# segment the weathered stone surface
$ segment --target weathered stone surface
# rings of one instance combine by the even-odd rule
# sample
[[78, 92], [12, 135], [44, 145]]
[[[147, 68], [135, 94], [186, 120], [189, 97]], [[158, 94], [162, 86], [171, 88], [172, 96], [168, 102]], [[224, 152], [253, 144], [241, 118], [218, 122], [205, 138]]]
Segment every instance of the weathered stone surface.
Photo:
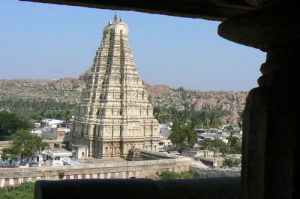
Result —
[[97, 1], [93, 0], [20, 0], [23, 1], [29, 1], [70, 5], [83, 6], [97, 8], [124, 10], [132, 10], [151, 13], [167, 14], [168, 15], [181, 16], [197, 18], [203, 18], [213, 20], [223, 20], [230, 17], [243, 13], [256, 7], [260, 6], [265, 0], [202, 0], [172, 0], [171, 2], [167, 0], [153, 0], [149, 2], [148, 0], [124, 0], [120, 1], [98, 0]]
[[297, 155], [297, 149], [299, 145], [299, 126], [300, 116], [298, 103], [299, 103], [300, 86], [299, 79], [300, 73], [298, 68], [300, 64], [298, 56], [298, 45], [300, 42], [300, 28], [299, 21], [295, 13], [287, 13], [295, 4], [286, 4], [279, 1], [273, 4], [267, 4], [261, 9], [231, 19], [223, 23], [219, 28], [219, 33], [226, 38], [239, 43], [258, 48], [267, 52], [267, 58], [266, 63], [262, 64], [261, 69], [262, 75], [258, 80], [259, 87], [251, 90], [248, 96], [243, 116], [243, 135], [242, 184], [243, 198], [247, 199], [270, 198], [274, 199], [289, 198], [297, 198], [298, 185], [296, 185], [296, 177], [298, 172], [296, 159]]

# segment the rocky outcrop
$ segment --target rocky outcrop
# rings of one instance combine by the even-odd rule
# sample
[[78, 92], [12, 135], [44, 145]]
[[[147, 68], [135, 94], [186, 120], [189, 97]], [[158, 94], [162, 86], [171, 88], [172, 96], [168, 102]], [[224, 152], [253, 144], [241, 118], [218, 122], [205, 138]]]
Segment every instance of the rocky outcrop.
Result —
[[26, 79], [4, 80], [0, 80], [0, 101], [21, 99], [28, 100], [48, 101], [67, 102], [78, 102], [81, 91], [84, 86], [84, 81], [74, 78], [63, 78], [58, 80], [36, 79], [35, 80], [31, 79]]
[[152, 102], [154, 106], [169, 107], [174, 107], [177, 109], [182, 110], [188, 108], [198, 111], [209, 109], [221, 108], [220, 109], [232, 112], [241, 112], [244, 108], [245, 102], [248, 92], [243, 91], [241, 92], [216, 91], [206, 91], [208, 92], [190, 90], [182, 88], [174, 89], [164, 85], [158, 85], [152, 86], [145, 84], [145, 87], [149, 94]]
[[[171, 88], [165, 85], [150, 85], [144, 82], [143, 81], [144, 89], [148, 92], [150, 100], [154, 107], [173, 108], [173, 107], [179, 110], [190, 109], [197, 111], [219, 108], [229, 113], [223, 118], [224, 122], [231, 122], [237, 125], [237, 120], [245, 105], [245, 102], [248, 92], [243, 91], [239, 92], [225, 91], [198, 91], [186, 89], [181, 87], [176, 89]], [[50, 100], [60, 102], [78, 103], [80, 98], [81, 92], [84, 88], [84, 79], [85, 75], [83, 75], [78, 78], [64, 78], [56, 80], [52, 80], [40, 79], [36, 80], [30, 79], [0, 80], [0, 101], [21, 99], [28, 100], [35, 100], [48, 101]]]

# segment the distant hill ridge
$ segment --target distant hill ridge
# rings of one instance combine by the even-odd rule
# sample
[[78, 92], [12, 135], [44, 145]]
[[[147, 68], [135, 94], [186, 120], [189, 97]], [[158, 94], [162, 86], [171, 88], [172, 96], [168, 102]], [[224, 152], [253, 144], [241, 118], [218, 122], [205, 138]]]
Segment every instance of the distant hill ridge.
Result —
[[[149, 98], [154, 107], [158, 107], [169, 108], [173, 107], [179, 110], [190, 109], [198, 111], [207, 109], [220, 108], [228, 112], [228, 116], [227, 120], [230, 122], [236, 123], [238, 115], [244, 108], [245, 102], [248, 92], [242, 91], [243, 92], [220, 91], [205, 91], [189, 90], [181, 87], [176, 89], [171, 88], [165, 85], [151, 85], [144, 83], [145, 88], [149, 94]], [[85, 85], [82, 75], [78, 78], [71, 78], [67, 77], [56, 80], [42, 79], [19, 79], [5, 80], [7, 79], [0, 80], [0, 101], [22, 99], [27, 100], [52, 101], [61, 102], [78, 103], [80, 99], [80, 94]]]

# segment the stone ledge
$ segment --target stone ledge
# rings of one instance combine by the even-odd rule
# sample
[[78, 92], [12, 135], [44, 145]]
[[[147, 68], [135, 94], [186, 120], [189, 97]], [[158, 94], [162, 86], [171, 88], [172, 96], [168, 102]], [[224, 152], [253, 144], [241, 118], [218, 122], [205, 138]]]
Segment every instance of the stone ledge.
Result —
[[37, 181], [35, 187], [35, 199], [70, 198], [76, 199], [77, 198], [83, 198], [88, 199], [93, 198], [107, 198], [118, 199], [124, 198], [137, 199], [154, 199], [163, 199], [167, 198], [186, 199], [194, 198], [207, 199], [237, 199], [241, 197], [240, 178], [220, 178], [206, 179], [184, 180], [165, 180], [155, 181], [147, 179], [130, 179], [90, 180], [74, 180], [52, 181]]

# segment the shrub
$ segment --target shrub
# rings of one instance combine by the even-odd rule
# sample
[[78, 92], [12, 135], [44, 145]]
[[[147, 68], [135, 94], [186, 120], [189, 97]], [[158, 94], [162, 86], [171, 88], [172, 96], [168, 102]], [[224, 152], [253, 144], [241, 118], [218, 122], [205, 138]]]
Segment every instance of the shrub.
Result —
[[235, 160], [231, 158], [226, 158], [223, 163], [223, 166], [234, 167], [234, 166], [238, 166], [240, 163], [240, 161], [239, 160]]
[[22, 184], [18, 187], [12, 187], [4, 188], [0, 189], [0, 198], [3, 199], [30, 199], [34, 198], [34, 183], [32, 182], [27, 182]]
[[197, 173], [191, 171], [178, 173], [169, 171], [164, 171], [160, 173], [159, 176], [161, 180], [165, 180], [180, 179], [188, 179], [197, 178]]

